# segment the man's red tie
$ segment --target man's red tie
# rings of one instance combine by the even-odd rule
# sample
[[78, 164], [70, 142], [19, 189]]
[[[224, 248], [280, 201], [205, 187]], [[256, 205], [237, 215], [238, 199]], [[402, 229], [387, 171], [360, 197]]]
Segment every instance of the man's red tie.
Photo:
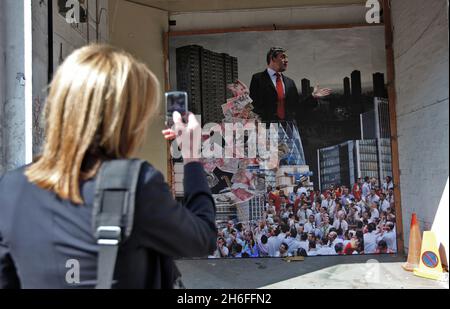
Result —
[[277, 72], [276, 75], [276, 80], [277, 100], [277, 115], [280, 120], [284, 120], [285, 118], [285, 98], [281, 76], [281, 74]]

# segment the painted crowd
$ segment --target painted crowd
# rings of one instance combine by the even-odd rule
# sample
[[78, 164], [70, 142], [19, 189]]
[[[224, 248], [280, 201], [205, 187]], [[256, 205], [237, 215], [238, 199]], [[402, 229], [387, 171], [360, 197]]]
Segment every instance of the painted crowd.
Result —
[[256, 222], [240, 222], [228, 221], [225, 227], [219, 228], [217, 240], [217, 249], [210, 258], [286, 257], [291, 256], [314, 256], [393, 253], [397, 252], [394, 198], [393, 190], [394, 185], [391, 177], [387, 176], [381, 183], [375, 178], [366, 177], [358, 180], [351, 188], [344, 186], [332, 186], [321, 192], [307, 189], [301, 185], [294, 187], [291, 192], [287, 192], [285, 188], [273, 188], [269, 186], [265, 195], [265, 206], [262, 218]]

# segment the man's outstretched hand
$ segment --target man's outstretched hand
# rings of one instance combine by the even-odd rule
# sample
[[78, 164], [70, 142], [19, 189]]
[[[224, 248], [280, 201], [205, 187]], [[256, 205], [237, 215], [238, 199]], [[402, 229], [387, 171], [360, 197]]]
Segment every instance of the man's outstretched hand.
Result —
[[329, 88], [320, 88], [319, 85], [316, 85], [313, 91], [312, 96], [317, 99], [318, 98], [322, 98], [327, 96], [331, 94], [332, 92], [333, 91]]

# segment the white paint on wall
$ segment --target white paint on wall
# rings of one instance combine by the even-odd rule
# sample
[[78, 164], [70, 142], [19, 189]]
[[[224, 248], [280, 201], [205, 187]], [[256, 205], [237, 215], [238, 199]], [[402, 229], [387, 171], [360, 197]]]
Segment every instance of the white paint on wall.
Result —
[[447, 180], [444, 191], [443, 191], [437, 212], [433, 222], [432, 231], [436, 234], [438, 243], [441, 243], [446, 250], [446, 259], [445, 263], [448, 267], [449, 255], [449, 211], [449, 177]]

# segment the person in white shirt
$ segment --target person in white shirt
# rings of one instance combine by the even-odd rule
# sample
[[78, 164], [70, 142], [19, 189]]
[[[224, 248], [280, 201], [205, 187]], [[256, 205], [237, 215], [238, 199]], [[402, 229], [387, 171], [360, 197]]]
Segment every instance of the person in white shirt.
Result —
[[397, 252], [397, 245], [396, 241], [397, 241], [394, 223], [390, 222], [387, 222], [384, 228], [381, 232], [381, 235], [377, 237], [377, 242], [383, 240], [386, 242], [388, 250], [392, 252]]
[[237, 230], [237, 238], [243, 241], [244, 241], [244, 236], [243, 234], [245, 229], [245, 225], [242, 223], [240, 222], [235, 225], [235, 229]]
[[314, 207], [312, 210], [314, 215], [316, 215], [316, 214], [321, 212], [321, 202], [316, 201], [316, 202], [313, 203]]
[[386, 197], [386, 199], [390, 204], [392, 209], [393, 207], [394, 209], [395, 204], [394, 203], [394, 193], [393, 189], [390, 189]]
[[290, 209], [286, 209], [281, 211], [281, 215], [280, 215], [282, 219], [286, 220], [288, 219], [290, 214], [292, 214], [292, 211], [288, 210]]
[[275, 209], [272, 209], [268, 210], [266, 214], [266, 218], [267, 224], [272, 225], [274, 224]]
[[395, 212], [393, 208], [391, 207], [392, 208], [388, 208], [386, 212], [387, 216], [387, 219], [392, 222], [395, 222]]
[[267, 204], [266, 205], [266, 210], [268, 213], [272, 211], [273, 211], [274, 214], [276, 210], [275, 204], [274, 206], [274, 201], [273, 199], [269, 199]]
[[254, 234], [256, 239], [260, 239], [261, 236], [267, 234], [268, 230], [267, 223], [266, 225], [266, 220], [262, 219], [263, 220], [259, 220], [258, 225], [254, 230]]
[[386, 176], [385, 181], [382, 186], [382, 189], [383, 193], [387, 194], [391, 188], [393, 191], [394, 185], [391, 176]]
[[276, 252], [275, 257], [285, 257], [290, 256], [289, 253], [289, 247], [284, 241], [279, 247], [278, 251]]
[[289, 233], [289, 237], [286, 238], [284, 242], [288, 245], [289, 249], [288, 250], [288, 254], [291, 256], [295, 255], [297, 251], [301, 246], [300, 247], [300, 243], [297, 239], [297, 232], [295, 228], [291, 228], [290, 232]]
[[337, 215], [337, 220], [334, 221], [333, 226], [336, 230], [337, 230], [341, 229], [343, 234], [348, 230], [348, 224], [345, 219], [346, 216], [344, 211], [339, 211]]
[[334, 231], [330, 231], [328, 235], [328, 241], [327, 245], [330, 246], [334, 247], [337, 243], [343, 243], [344, 241], [344, 240], [338, 237], [338, 233]]
[[362, 211], [361, 207], [353, 202], [350, 205], [350, 209], [354, 210], [353, 211], [354, 216], [355, 220], [360, 220], [360, 219], [362, 215]]
[[227, 227], [222, 230], [223, 234], [223, 236], [225, 239], [228, 238], [231, 232], [234, 228], [234, 222], [231, 220], [230, 219], [227, 223]]
[[324, 246], [320, 247], [317, 251], [317, 255], [335, 255], [337, 254], [335, 250], [335, 246], [333, 245], [329, 245], [331, 246]]
[[358, 222], [360, 218], [359, 216], [353, 207], [351, 208], [350, 208], [348, 213], [345, 218], [346, 221], [349, 229], [352, 228], [356, 228], [358, 224]]
[[384, 212], [384, 211], [388, 211], [386, 210], [391, 206], [388, 200], [386, 200], [386, 194], [384, 193], [382, 193], [380, 197], [379, 204], [380, 206], [380, 210]]
[[380, 199], [380, 197], [376, 194], [375, 189], [371, 189], [370, 193], [367, 198], [367, 202], [368, 202], [370, 206], [373, 202], [374, 203], [378, 204]]
[[343, 206], [348, 206], [350, 203], [353, 198], [354, 200], [354, 196], [353, 195], [349, 193], [349, 189], [346, 187], [344, 187], [343, 192], [342, 196], [341, 194], [341, 199], [340, 201]]
[[351, 242], [352, 237], [354, 237], [356, 233], [356, 231], [354, 230], [350, 230], [346, 233], [345, 234], [343, 242], [343, 247], [344, 249], [347, 245], [347, 244]]
[[219, 237], [217, 240], [217, 248], [214, 253], [214, 257], [217, 258], [219, 258], [228, 257], [229, 251], [227, 247], [225, 245], [225, 240], [223, 237]]
[[370, 222], [370, 212], [368, 211], [363, 211], [362, 216], [360, 220], [362, 222], [365, 224], [371, 223]]
[[297, 230], [297, 235], [300, 235], [304, 233], [304, 224], [298, 223], [298, 221], [295, 225], [295, 226]]
[[371, 189], [375, 189], [378, 185], [378, 181], [376, 177], [372, 177], [370, 180], [370, 187]]
[[280, 201], [280, 211], [281, 213], [286, 210], [289, 204], [288, 205], [287, 200], [285, 196], [281, 196], [280, 199], [281, 203]]
[[379, 217], [379, 212], [377, 208], [377, 204], [373, 203], [371, 206], [370, 213], [370, 220], [368, 221], [372, 222], [376, 222], [376, 221]]
[[338, 202], [337, 201], [336, 206], [333, 213], [333, 222], [338, 220], [339, 218], [339, 214], [343, 212], [346, 216], [346, 212], [345, 210], [342, 206], [340, 202]]
[[364, 253], [367, 254], [371, 254], [376, 253], [377, 245], [377, 240], [378, 236], [376, 231], [376, 227], [375, 223], [369, 223], [366, 228], [363, 236], [364, 242]]
[[290, 228], [287, 224], [283, 223], [282, 223], [280, 227], [280, 232], [277, 237], [280, 243], [285, 241], [285, 240], [288, 235], [287, 235], [290, 229]]
[[274, 214], [269, 213], [267, 216], [267, 223], [271, 225], [275, 224], [274, 223]]
[[271, 235], [268, 239], [267, 244], [268, 254], [270, 257], [274, 257], [280, 246], [281, 242], [278, 237], [279, 233], [279, 228], [272, 230]]
[[332, 227], [329, 223], [329, 218], [328, 214], [324, 214], [322, 223], [321, 224], [319, 227], [319, 233], [318, 237], [322, 238], [327, 236], [329, 232], [329, 231]]
[[307, 233], [315, 233], [313, 234], [317, 235], [316, 228], [315, 217], [314, 215], [310, 215], [308, 221], [304, 226], [304, 231]]
[[295, 227], [293, 228], [297, 229], [298, 225], [294, 214], [292, 213], [291, 212], [288, 218], [288, 224], [290, 228]]
[[328, 213], [328, 214], [332, 214], [336, 206], [336, 202], [331, 198], [331, 194], [328, 194], [327, 198], [326, 199], [322, 201], [322, 207], [325, 207], [327, 209]]
[[364, 182], [362, 186], [362, 198], [363, 198], [367, 197], [370, 193], [371, 186], [370, 183], [370, 179], [367, 175], [364, 179]]
[[314, 241], [310, 241], [309, 244], [309, 250], [307, 252], [308, 256], [316, 256], [318, 255], [317, 251], [316, 244]]
[[361, 216], [364, 211], [368, 211], [370, 207], [371, 206], [366, 203], [366, 199], [364, 198], [362, 199], [356, 203], [356, 207], [357, 205], [360, 209]]
[[265, 235], [261, 235], [257, 242], [258, 248], [258, 250], [260, 257], [265, 257], [269, 256], [268, 249], [268, 237]]
[[335, 249], [334, 249], [336, 244], [341, 242], [337, 237], [337, 233], [333, 231], [328, 234], [328, 242], [327, 244], [323, 244], [317, 251], [317, 254], [320, 255], [335, 255], [336, 253]]
[[379, 217], [378, 225], [384, 225], [389, 221], [387, 217], [387, 212], [380, 212], [380, 219]]
[[228, 247], [230, 247], [234, 244], [239, 244], [243, 246], [244, 245], [244, 241], [237, 237], [237, 232], [234, 228], [229, 235], [230, 236], [226, 239], [226, 243]]
[[299, 223], [301, 223], [306, 224], [306, 223], [308, 220], [309, 216], [313, 214], [312, 212], [308, 207], [306, 203], [302, 203], [302, 205], [300, 209], [299, 209], [297, 213], [297, 217], [299, 218]]
[[305, 249], [306, 252], [308, 252], [309, 248], [308, 234], [306, 233], [302, 233], [300, 236], [299, 247]]
[[320, 226], [320, 225], [322, 222], [324, 214], [327, 214], [326, 208], [325, 207], [321, 207], [320, 212], [315, 214], [315, 222], [317, 227]]
[[307, 191], [308, 190], [304, 187], [302, 186], [304, 185], [300, 184], [298, 189], [298, 193], [301, 197], [302, 194], [305, 194], [305, 196], [308, 196]]

